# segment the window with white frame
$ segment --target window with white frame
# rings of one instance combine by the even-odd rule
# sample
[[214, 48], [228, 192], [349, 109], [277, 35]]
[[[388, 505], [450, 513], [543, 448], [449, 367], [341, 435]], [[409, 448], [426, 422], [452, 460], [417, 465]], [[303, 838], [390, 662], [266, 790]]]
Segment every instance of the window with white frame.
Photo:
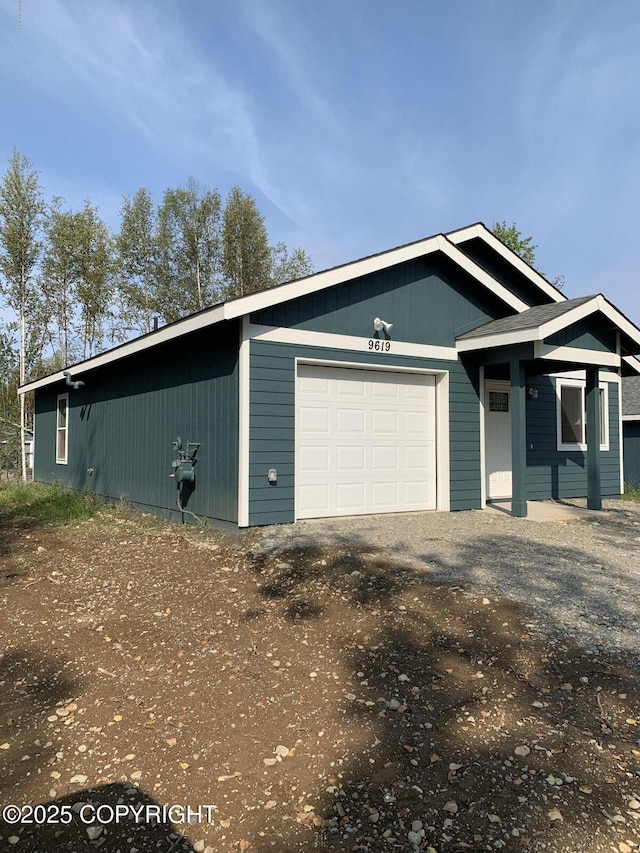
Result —
[[67, 464], [68, 442], [68, 406], [69, 394], [62, 394], [57, 397], [56, 428], [56, 463], [61, 464]]
[[[580, 380], [558, 379], [557, 384], [557, 450], [586, 450], [586, 383]], [[600, 450], [609, 450], [608, 385], [604, 382], [599, 388], [600, 432]]]

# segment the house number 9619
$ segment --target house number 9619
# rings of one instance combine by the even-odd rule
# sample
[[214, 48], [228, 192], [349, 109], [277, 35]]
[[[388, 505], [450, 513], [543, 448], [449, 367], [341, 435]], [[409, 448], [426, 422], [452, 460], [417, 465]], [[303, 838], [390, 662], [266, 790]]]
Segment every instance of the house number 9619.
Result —
[[368, 344], [369, 350], [384, 351], [389, 351], [391, 348], [391, 342], [387, 340], [369, 339]]

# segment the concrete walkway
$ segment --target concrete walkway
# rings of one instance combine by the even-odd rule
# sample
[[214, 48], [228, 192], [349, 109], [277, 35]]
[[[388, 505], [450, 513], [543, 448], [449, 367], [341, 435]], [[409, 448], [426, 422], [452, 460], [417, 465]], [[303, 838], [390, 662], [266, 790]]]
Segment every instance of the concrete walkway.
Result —
[[[596, 519], [607, 514], [602, 511], [590, 510], [584, 507], [557, 501], [527, 501], [527, 519], [532, 521], [543, 522], [555, 521], [564, 522], [576, 521], [586, 519]], [[487, 505], [486, 511], [511, 515], [511, 501], [495, 501]]]

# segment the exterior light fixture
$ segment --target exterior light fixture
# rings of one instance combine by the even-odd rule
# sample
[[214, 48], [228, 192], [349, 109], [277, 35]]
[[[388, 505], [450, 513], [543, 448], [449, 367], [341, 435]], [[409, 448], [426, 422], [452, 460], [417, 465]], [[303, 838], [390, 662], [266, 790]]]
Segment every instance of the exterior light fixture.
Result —
[[389, 333], [393, 325], [392, 323], [383, 320], [379, 318], [375, 318], [373, 322], [373, 327], [376, 332], [384, 331], [385, 333]]

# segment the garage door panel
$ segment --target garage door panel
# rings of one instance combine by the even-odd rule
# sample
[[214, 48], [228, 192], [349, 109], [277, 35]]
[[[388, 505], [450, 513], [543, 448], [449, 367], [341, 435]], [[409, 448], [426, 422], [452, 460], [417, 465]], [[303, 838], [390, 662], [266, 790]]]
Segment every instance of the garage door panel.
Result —
[[372, 429], [372, 433], [376, 435], [383, 433], [390, 434], [388, 433], [397, 434], [399, 429], [399, 413], [394, 410], [373, 410], [371, 413]]
[[400, 506], [400, 487], [399, 483], [395, 481], [389, 482], [373, 482], [371, 485], [371, 500], [372, 508], [376, 511], [382, 511], [384, 508], [394, 510], [398, 510]]
[[396, 381], [379, 381], [371, 386], [371, 395], [372, 399], [376, 399], [397, 400], [400, 395], [400, 389]]
[[404, 483], [405, 504], [410, 507], [419, 507], [429, 500], [429, 484], [424, 481], [414, 481]]
[[336, 430], [338, 434], [342, 435], [346, 433], [364, 433], [366, 428], [366, 410], [359, 408], [339, 408], [336, 412]]
[[337, 379], [335, 382], [337, 396], [342, 399], [347, 398], [364, 399], [366, 395], [366, 382], [353, 378], [348, 379]]
[[[407, 446], [403, 448], [404, 465], [404, 469], [408, 471], [426, 471], [430, 470], [431, 459], [433, 455], [431, 443], [420, 445]], [[435, 470], [431, 473], [435, 474]]]
[[403, 413], [404, 425], [404, 431], [405, 435], [418, 436], [429, 438], [432, 434], [431, 418], [427, 411], [414, 411], [410, 410]]
[[383, 446], [375, 445], [371, 447], [371, 468], [375, 471], [385, 470], [397, 471], [399, 467], [399, 449], [397, 445], [389, 445]]
[[342, 445], [336, 447], [336, 471], [341, 472], [357, 471], [361, 472], [365, 472], [365, 459], [366, 455], [364, 446], [360, 445], [350, 445], [346, 446]]
[[326, 408], [302, 406], [299, 409], [298, 429], [302, 433], [329, 433], [330, 429], [330, 410]]
[[303, 396], [308, 395], [315, 397], [328, 396], [330, 392], [330, 383], [329, 379], [321, 376], [299, 375], [298, 380], [298, 394]]
[[297, 429], [296, 510], [298, 518], [428, 509], [435, 509], [435, 380], [433, 376], [325, 366], [299, 365], [297, 396]]
[[299, 447], [298, 460], [298, 470], [301, 472], [309, 472], [328, 473], [330, 470], [330, 457], [329, 446], [315, 444], [313, 445], [302, 445]]
[[317, 484], [315, 485], [298, 485], [298, 499], [307, 514], [306, 517], [316, 517], [310, 513], [316, 513], [321, 516], [325, 514], [330, 510], [329, 491], [329, 484]]
[[336, 508], [343, 511], [348, 510], [353, 512], [366, 510], [366, 485], [362, 482], [353, 482], [351, 483], [336, 483]]

